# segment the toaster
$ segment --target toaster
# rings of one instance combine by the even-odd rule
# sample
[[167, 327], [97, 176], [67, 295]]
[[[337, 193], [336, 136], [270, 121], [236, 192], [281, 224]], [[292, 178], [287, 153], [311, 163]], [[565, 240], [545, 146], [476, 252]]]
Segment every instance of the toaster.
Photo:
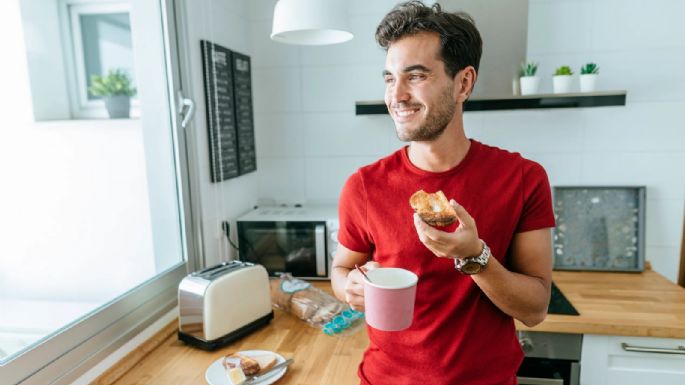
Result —
[[178, 292], [179, 318], [178, 338], [188, 344], [207, 350], [213, 350], [244, 336], [257, 329], [268, 324], [274, 316], [271, 303], [269, 279], [267, 271], [262, 265], [238, 261], [229, 261], [190, 274], [180, 281]]

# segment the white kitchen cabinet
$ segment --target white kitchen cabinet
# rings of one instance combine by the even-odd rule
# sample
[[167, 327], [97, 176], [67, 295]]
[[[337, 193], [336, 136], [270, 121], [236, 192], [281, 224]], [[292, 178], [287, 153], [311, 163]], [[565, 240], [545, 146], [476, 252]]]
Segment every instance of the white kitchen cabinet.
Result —
[[591, 335], [583, 335], [580, 381], [581, 385], [642, 385], [646, 384], [663, 385], [685, 385], [685, 340], [677, 339]]

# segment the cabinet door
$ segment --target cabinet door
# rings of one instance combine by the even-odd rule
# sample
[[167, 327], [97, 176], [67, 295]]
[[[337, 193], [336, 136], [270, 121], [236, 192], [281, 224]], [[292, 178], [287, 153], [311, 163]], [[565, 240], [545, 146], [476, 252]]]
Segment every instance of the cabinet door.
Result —
[[611, 385], [615, 384], [628, 385], [655, 384], [664, 385], [680, 385], [685, 384], [685, 347], [685, 340], [657, 338], [585, 335], [583, 339], [583, 345], [581, 363], [581, 385]]

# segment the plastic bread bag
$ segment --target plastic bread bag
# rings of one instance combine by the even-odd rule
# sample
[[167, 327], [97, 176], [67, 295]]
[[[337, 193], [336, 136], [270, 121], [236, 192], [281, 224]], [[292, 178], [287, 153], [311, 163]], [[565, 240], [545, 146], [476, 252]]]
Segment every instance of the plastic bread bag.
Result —
[[352, 309], [346, 304], [325, 292], [312, 286], [309, 282], [294, 278], [289, 274], [282, 274], [281, 277], [270, 279], [271, 291], [271, 297], [273, 306], [297, 317], [313, 326], [321, 329], [327, 335], [345, 335], [355, 331], [363, 324], [363, 314]]

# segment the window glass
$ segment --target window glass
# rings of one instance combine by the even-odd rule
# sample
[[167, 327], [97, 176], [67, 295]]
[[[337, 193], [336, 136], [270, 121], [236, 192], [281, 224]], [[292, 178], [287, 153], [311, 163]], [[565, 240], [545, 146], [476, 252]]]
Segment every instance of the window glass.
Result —
[[[133, 54], [131, 38], [131, 28], [128, 13], [79, 14], [85, 73], [81, 75], [85, 77], [84, 82], [89, 88], [92, 84], [91, 75], [104, 75], [111, 69], [122, 69], [129, 74], [134, 74], [133, 67]], [[101, 97], [87, 92], [89, 100], [101, 99]], [[136, 82], [132, 75], [132, 83]]]
[[[0, 30], [6, 38], [0, 72], [8, 77], [3, 87], [3, 122], [0, 126], [0, 246], [0, 367], [49, 338], [173, 267], [185, 263], [183, 216], [172, 113], [172, 98], [169, 94], [170, 76], [167, 72], [169, 56], [165, 55], [161, 11], [151, 1], [131, 12], [108, 12], [111, 2], [90, 1], [93, 12], [80, 13], [85, 69], [100, 74], [113, 67], [125, 69], [142, 96], [138, 100], [140, 115], [112, 116], [108, 112], [98, 118], [69, 120], [69, 90], [64, 79], [71, 79], [66, 59], [75, 53], [63, 42], [74, 28], [70, 1], [52, 2], [54, 6], [47, 6], [44, 1], [4, 0], [0, 10]], [[43, 120], [41, 116], [62, 116], [61, 120]]]

